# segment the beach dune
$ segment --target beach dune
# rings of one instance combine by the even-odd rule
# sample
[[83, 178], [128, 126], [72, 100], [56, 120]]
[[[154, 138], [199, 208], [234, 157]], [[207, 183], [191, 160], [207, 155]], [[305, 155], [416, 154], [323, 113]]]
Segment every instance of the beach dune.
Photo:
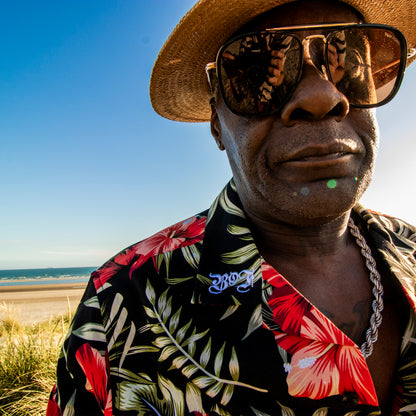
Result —
[[74, 312], [85, 290], [86, 283], [63, 283], [61, 284], [48, 284], [15, 286], [0, 286], [0, 319], [11, 313], [23, 323], [34, 323], [46, 320], [50, 318], [68, 313], [69, 311]]

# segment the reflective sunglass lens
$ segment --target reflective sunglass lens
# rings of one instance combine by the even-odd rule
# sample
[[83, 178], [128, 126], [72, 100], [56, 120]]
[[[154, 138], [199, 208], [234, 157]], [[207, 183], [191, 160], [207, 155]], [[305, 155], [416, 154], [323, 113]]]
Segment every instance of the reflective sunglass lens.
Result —
[[399, 69], [401, 61], [402, 47], [401, 42], [394, 33], [386, 29], [372, 28], [351, 28], [333, 32], [328, 39], [327, 54], [328, 68], [332, 81], [337, 87], [349, 100], [351, 105], [368, 106], [380, 104], [391, 96], [395, 91], [396, 81], [400, 73]]
[[281, 108], [296, 86], [300, 68], [301, 58], [301, 45], [298, 39], [289, 35], [278, 35], [271, 33], [257, 33], [250, 36], [244, 36], [234, 40], [224, 47], [219, 62], [220, 85], [225, 102], [234, 113], [244, 115], [268, 114]]

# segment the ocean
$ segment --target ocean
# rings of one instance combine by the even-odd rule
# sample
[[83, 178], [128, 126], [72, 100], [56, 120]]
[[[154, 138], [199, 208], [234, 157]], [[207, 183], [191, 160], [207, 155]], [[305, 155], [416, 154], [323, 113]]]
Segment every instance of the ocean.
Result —
[[87, 282], [91, 273], [98, 268], [96, 267], [72, 267], [68, 268], [54, 268], [30, 269], [0, 270], [0, 286], [32, 285], [47, 284], [74, 283]]

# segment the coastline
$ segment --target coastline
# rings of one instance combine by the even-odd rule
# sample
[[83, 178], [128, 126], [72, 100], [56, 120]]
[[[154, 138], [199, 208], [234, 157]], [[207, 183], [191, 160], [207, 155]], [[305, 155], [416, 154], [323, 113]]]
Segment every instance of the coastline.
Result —
[[42, 282], [42, 284], [30, 284], [0, 286], [0, 320], [6, 318], [9, 314], [18, 319], [22, 324], [30, 324], [40, 322], [61, 315], [74, 312], [84, 292], [87, 282], [74, 282], [52, 283]]

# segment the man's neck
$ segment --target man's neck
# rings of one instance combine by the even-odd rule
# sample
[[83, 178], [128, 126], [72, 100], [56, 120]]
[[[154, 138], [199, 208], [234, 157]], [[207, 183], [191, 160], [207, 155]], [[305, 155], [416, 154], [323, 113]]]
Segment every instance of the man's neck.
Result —
[[325, 224], [298, 226], [282, 223], [273, 223], [257, 218], [249, 216], [252, 226], [254, 237], [259, 249], [260, 253], [263, 257], [271, 256], [294, 260], [299, 258], [304, 260], [308, 258], [315, 259], [317, 258], [337, 256], [345, 250], [351, 241], [348, 229], [349, 212], [341, 217]]

